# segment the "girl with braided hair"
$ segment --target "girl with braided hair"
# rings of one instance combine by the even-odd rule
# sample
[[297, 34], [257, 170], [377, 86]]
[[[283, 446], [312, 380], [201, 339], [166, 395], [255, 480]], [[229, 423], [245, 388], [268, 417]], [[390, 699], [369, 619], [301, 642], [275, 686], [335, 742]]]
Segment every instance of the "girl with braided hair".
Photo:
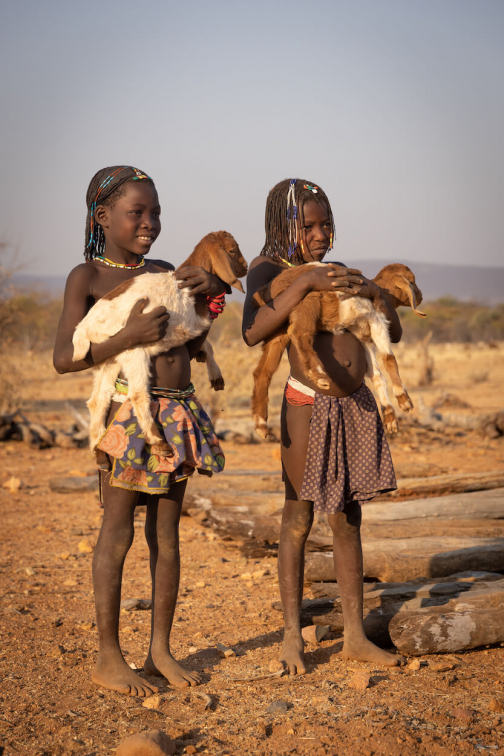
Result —
[[[278, 571], [285, 626], [281, 659], [290, 674], [306, 673], [300, 622], [304, 569], [304, 546], [311, 528], [315, 511], [326, 514], [334, 539], [334, 565], [340, 592], [345, 626], [343, 652], [344, 658], [396, 666], [401, 660], [376, 646], [367, 639], [363, 627], [363, 566], [360, 534], [361, 512], [360, 503], [396, 486], [390, 454], [374, 398], [363, 382], [366, 371], [366, 360], [363, 345], [351, 332], [337, 334], [318, 332], [314, 347], [330, 379], [330, 388], [322, 391], [303, 374], [301, 359], [292, 342], [289, 348], [291, 374], [286, 387], [281, 416], [281, 446], [285, 499], [279, 545]], [[381, 289], [357, 270], [336, 262], [311, 268], [269, 303], [259, 307], [254, 303], [254, 294], [290, 266], [321, 261], [332, 247], [334, 236], [334, 220], [329, 200], [320, 187], [301, 179], [287, 179], [276, 185], [269, 193], [266, 206], [266, 241], [261, 253], [249, 266], [242, 335], [249, 346], [257, 345], [288, 323], [290, 312], [312, 291], [335, 291], [370, 299], [387, 317], [392, 342], [400, 341], [402, 331], [396, 312], [388, 303]]]
[[[124, 561], [133, 539], [133, 522], [135, 507], [143, 503], [147, 507], [145, 533], [150, 552], [152, 584], [152, 630], [149, 652], [143, 669], [147, 674], [162, 675], [173, 685], [183, 687], [194, 686], [200, 682], [198, 674], [179, 665], [171, 655], [169, 641], [179, 585], [180, 567], [178, 525], [188, 476], [196, 470], [209, 474], [223, 469], [224, 459], [209, 418], [196, 400], [190, 378], [190, 363], [207, 336], [203, 335], [154, 358], [151, 370], [153, 402], [158, 423], [180, 431], [186, 441], [175, 448], [173, 457], [168, 459], [150, 456], [132, 410], [124, 380], [120, 381], [109, 411], [107, 432], [98, 445], [103, 452], [99, 461], [101, 490], [104, 516], [93, 560], [93, 578], [100, 652], [91, 678], [98, 685], [128, 695], [149, 696], [158, 689], [134, 672], [124, 660], [119, 644], [118, 633], [122, 572]], [[170, 315], [162, 305], [144, 314], [147, 298], [136, 302], [123, 329], [103, 343], [92, 344], [85, 358], [74, 363], [72, 337], [75, 328], [95, 302], [117, 287], [146, 272], [157, 273], [175, 270], [170, 262], [145, 259], [161, 230], [159, 201], [154, 183], [144, 172], [129, 166], [113, 166], [99, 171], [92, 179], [87, 194], [87, 214], [84, 255], [87, 262], [73, 269], [67, 280], [63, 311], [58, 329], [54, 354], [54, 366], [59, 373], [85, 370], [129, 349], [157, 342], [166, 334]], [[176, 272], [180, 288], [189, 287], [193, 294], [206, 293], [209, 300], [222, 294], [226, 287], [220, 279], [201, 268], [187, 267]], [[129, 448], [135, 449], [135, 468], [121, 460]], [[121, 474], [112, 479], [110, 470], [119, 460], [123, 468]], [[143, 442], [146, 455], [138, 453]]]

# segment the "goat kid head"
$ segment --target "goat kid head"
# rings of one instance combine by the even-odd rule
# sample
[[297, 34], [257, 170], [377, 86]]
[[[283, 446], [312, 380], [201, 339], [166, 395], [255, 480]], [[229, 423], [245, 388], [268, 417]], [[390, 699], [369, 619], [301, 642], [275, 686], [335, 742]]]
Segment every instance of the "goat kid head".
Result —
[[397, 263], [388, 265], [381, 269], [377, 275], [373, 280], [383, 289], [392, 305], [396, 308], [400, 306], [410, 306], [415, 314], [421, 317], [426, 317], [426, 313], [417, 309], [423, 298], [422, 293], [416, 284], [415, 277], [409, 266]]
[[248, 266], [234, 237], [226, 231], [208, 233], [197, 245], [192, 256], [194, 265], [199, 265], [217, 276], [222, 280], [240, 291], [244, 292], [243, 286], [238, 279], [246, 275], [248, 271]]

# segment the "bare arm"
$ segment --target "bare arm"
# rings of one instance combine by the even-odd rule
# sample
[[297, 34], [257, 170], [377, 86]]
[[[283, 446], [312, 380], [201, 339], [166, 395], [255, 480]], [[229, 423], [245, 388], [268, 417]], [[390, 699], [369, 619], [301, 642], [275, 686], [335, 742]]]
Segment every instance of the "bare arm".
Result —
[[74, 269], [69, 276], [66, 285], [63, 310], [58, 327], [53, 357], [54, 367], [60, 374], [85, 370], [138, 345], [156, 342], [165, 335], [169, 317], [165, 307], [158, 307], [146, 314], [141, 313], [148, 300], [144, 299], [135, 303], [124, 328], [106, 341], [100, 344], [92, 344], [85, 359], [73, 362], [73, 346], [72, 339], [75, 328], [94, 303], [91, 293], [91, 274], [84, 264]]
[[282, 270], [279, 266], [265, 258], [258, 257], [251, 264], [247, 280], [247, 293], [244, 308], [242, 331], [245, 342], [250, 346], [254, 346], [277, 331], [288, 319], [291, 312], [310, 291], [327, 291], [360, 281], [359, 275], [361, 271], [331, 265], [314, 268], [297, 278], [289, 287], [270, 302], [258, 308], [252, 297], [261, 287], [269, 283]]

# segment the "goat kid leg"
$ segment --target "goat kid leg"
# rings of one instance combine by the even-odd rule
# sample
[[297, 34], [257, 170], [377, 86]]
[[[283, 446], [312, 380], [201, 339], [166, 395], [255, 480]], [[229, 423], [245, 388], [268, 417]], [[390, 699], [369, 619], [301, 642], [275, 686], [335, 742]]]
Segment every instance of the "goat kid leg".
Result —
[[413, 410], [413, 403], [400, 376], [396, 359], [392, 351], [388, 331], [378, 320], [371, 322], [371, 337], [389, 375], [392, 383], [392, 389], [395, 397], [402, 411], [407, 412]]
[[207, 339], [202, 345], [196, 357], [197, 361], [206, 363], [208, 377], [212, 388], [216, 391], [223, 390], [225, 386], [225, 383], [220, 369], [215, 359], [213, 347]]
[[98, 367], [95, 373], [92, 393], [87, 403], [90, 414], [90, 425], [89, 429], [90, 447], [92, 451], [96, 451], [96, 446], [99, 441], [106, 431], [106, 417], [115, 389], [115, 383], [120, 371], [120, 367], [115, 360], [111, 360]]
[[313, 344], [320, 320], [321, 310], [321, 303], [317, 292], [313, 292], [314, 296], [308, 294], [292, 312], [288, 332], [290, 338], [297, 348], [303, 370], [307, 377], [320, 388], [326, 390], [330, 388], [330, 380], [314, 349]]
[[173, 451], [170, 446], [160, 434], [151, 413], [150, 407], [151, 401], [148, 389], [150, 377], [150, 356], [141, 349], [135, 349], [123, 353], [122, 357], [123, 371], [128, 383], [128, 397], [131, 401], [135, 413], [141, 429], [144, 434], [146, 442], [151, 445], [151, 452], [156, 455], [169, 457], [173, 456]]
[[268, 396], [270, 383], [273, 375], [279, 367], [282, 355], [289, 341], [288, 332], [284, 332], [267, 341], [263, 345], [263, 349], [261, 357], [254, 371], [254, 385], [252, 399], [252, 411], [257, 433], [263, 438], [267, 440], [273, 440], [274, 438], [271, 429], [267, 426], [268, 410]]
[[367, 367], [367, 375], [373, 383], [379, 402], [385, 429], [390, 433], [398, 433], [398, 428], [397, 417], [388, 395], [386, 382], [383, 375], [380, 371], [376, 356], [374, 344], [369, 342], [363, 342], [366, 355]]

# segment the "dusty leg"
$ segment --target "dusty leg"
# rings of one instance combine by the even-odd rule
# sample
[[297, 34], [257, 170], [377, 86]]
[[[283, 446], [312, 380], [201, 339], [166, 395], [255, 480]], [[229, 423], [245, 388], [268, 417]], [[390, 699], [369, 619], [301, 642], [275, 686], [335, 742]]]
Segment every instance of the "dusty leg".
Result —
[[104, 509], [103, 521], [93, 559], [93, 578], [99, 645], [98, 659], [92, 674], [92, 681], [101, 686], [124, 694], [144, 697], [156, 692], [157, 688], [151, 685], [136, 674], [124, 660], [119, 644], [118, 633], [122, 574], [125, 557], [133, 541], [133, 516], [138, 497], [138, 493], [110, 487], [106, 481], [109, 477], [101, 472]]
[[170, 635], [178, 593], [180, 573], [179, 538], [178, 528], [183, 498], [187, 480], [173, 485], [168, 495], [151, 498], [147, 504], [147, 512], [145, 532], [150, 552], [150, 564], [152, 580], [152, 620], [150, 648], [144, 667], [146, 673], [164, 676], [173, 686], [186, 687], [199, 685], [200, 679], [197, 673], [183, 667], [176, 662], [170, 651]]
[[285, 481], [286, 499], [283, 512], [279, 546], [278, 565], [279, 585], [284, 616], [284, 636], [281, 659], [285, 664], [290, 674], [304, 674], [306, 670], [303, 651], [304, 643], [301, 633], [300, 618], [304, 572], [304, 548], [313, 520], [313, 506], [311, 502], [299, 500], [298, 493], [301, 488], [304, 472], [309, 433], [309, 424], [312, 410], [312, 406], [293, 407], [284, 400], [282, 411], [282, 461]]
[[344, 644], [342, 654], [347, 659], [383, 664], [387, 666], [397, 666], [403, 660], [381, 649], [366, 638], [363, 627], [363, 567], [362, 548], [360, 535], [361, 509], [357, 502], [347, 503], [344, 511], [328, 516], [328, 521], [333, 533], [334, 541], [334, 565], [341, 597], [344, 622]]

